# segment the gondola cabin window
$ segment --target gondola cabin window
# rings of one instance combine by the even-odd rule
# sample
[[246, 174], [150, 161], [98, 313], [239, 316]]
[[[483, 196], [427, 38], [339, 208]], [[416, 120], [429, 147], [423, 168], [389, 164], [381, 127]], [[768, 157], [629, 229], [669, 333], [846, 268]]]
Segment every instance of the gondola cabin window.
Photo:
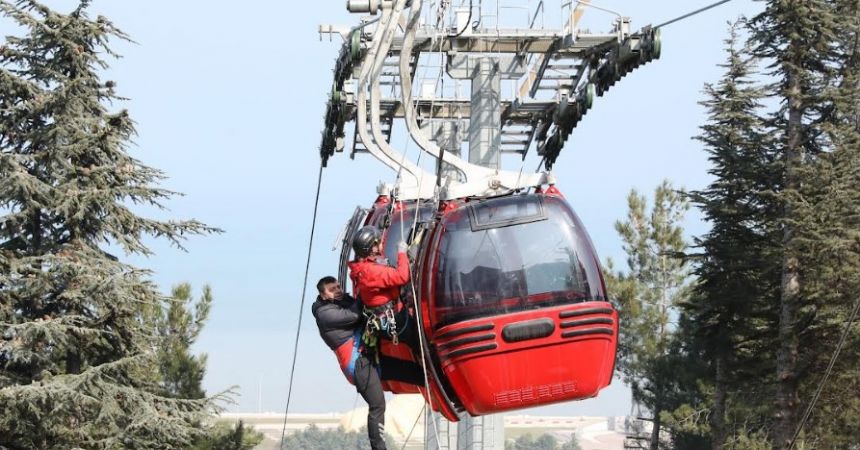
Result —
[[579, 221], [562, 198], [533, 194], [511, 196], [469, 203], [443, 218], [443, 233], [438, 245], [439, 268], [436, 276], [435, 327], [471, 319], [578, 302], [605, 299], [604, 289], [590, 241]]

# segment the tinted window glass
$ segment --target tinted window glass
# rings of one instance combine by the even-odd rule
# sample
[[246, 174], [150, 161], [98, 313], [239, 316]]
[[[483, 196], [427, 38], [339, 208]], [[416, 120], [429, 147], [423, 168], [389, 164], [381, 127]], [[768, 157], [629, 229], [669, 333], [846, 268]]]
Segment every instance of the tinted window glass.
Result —
[[471, 229], [474, 231], [512, 225], [546, 219], [541, 197], [531, 196], [521, 197], [509, 197], [472, 204], [469, 208]]
[[464, 207], [443, 219], [443, 235], [439, 243], [439, 270], [436, 276], [436, 297], [437, 326], [473, 318], [562, 304], [604, 299], [603, 289], [593, 250], [582, 226], [565, 202], [559, 198], [530, 195], [487, 200], [477, 206]]

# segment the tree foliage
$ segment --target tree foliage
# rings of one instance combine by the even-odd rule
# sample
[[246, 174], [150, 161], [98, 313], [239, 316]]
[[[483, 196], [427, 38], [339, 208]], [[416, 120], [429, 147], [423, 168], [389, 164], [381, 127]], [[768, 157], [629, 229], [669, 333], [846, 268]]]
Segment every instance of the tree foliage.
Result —
[[[160, 374], [160, 385], [165, 396], [181, 399], [201, 399], [207, 397], [202, 385], [206, 367], [206, 354], [193, 355], [191, 348], [199, 336], [204, 326], [213, 302], [213, 291], [208, 285], [204, 286], [200, 297], [195, 301], [192, 294], [192, 286], [188, 283], [182, 283], [173, 287], [171, 296], [166, 298], [165, 303], [155, 315], [154, 321], [161, 337], [161, 343], [157, 351]], [[246, 427], [242, 421], [232, 425], [221, 422], [210, 425], [211, 420], [200, 424], [201, 435], [195, 439], [191, 449], [196, 450], [243, 450], [252, 448], [262, 441], [263, 435], [250, 428]]]
[[0, 336], [0, 447], [37, 449], [72, 448], [180, 448], [190, 444], [203, 433], [199, 425], [215, 407], [208, 398], [176, 398], [166, 395], [160, 382], [158, 353], [162, 340], [154, 320], [162, 299], [146, 271], [127, 264], [111, 252], [149, 255], [144, 239], [150, 236], [167, 240], [180, 248], [186, 236], [217, 231], [194, 220], [166, 221], [148, 219], [135, 213], [132, 205], [160, 206], [175, 193], [157, 186], [165, 175], [131, 157], [127, 151], [135, 134], [134, 123], [126, 109], [113, 110], [115, 104], [123, 100], [116, 92], [116, 83], [100, 79], [100, 72], [107, 67], [106, 57], [116, 57], [109, 41], [130, 39], [105, 17], [89, 18], [86, 0], [67, 15], [34, 1], [23, 0], [15, 2], [0, 1], [0, 16], [21, 34], [7, 37], [0, 49]]
[[[706, 100], [700, 103], [707, 109], [708, 121], [697, 138], [708, 153], [714, 180], [704, 189], [692, 192], [690, 196], [711, 226], [710, 231], [695, 241], [698, 249], [694, 271], [698, 282], [691, 298], [684, 306], [688, 335], [686, 347], [692, 363], [699, 362], [709, 394], [709, 419], [699, 431], [712, 437], [712, 448], [720, 449], [729, 437], [729, 430], [743, 423], [763, 430], [770, 422], [767, 410], [755, 406], [765, 404], [773, 394], [770, 378], [775, 370], [775, 361], [761, 355], [776, 344], [782, 256], [780, 220], [783, 209], [773, 192], [780, 190], [782, 164], [771, 138], [766, 132], [766, 121], [760, 117], [766, 90], [755, 81], [756, 61], [750, 54], [750, 48], [739, 43], [742, 22], [730, 26], [730, 35], [726, 42], [727, 61], [722, 66], [726, 73], [716, 85], [707, 84], [705, 88]], [[727, 415], [729, 404], [734, 411]], [[748, 401], [750, 408], [742, 407]]]
[[[362, 428], [357, 431], [347, 431], [340, 427], [336, 429], [321, 429], [312, 423], [308, 428], [286, 436], [282, 442], [281, 449], [286, 450], [296, 450], [300, 449], [313, 450], [371, 450], [366, 428]], [[398, 447], [390, 436], [386, 435], [385, 438], [387, 447], [393, 449]]]
[[542, 434], [536, 438], [531, 434], [524, 434], [514, 439], [509, 439], [505, 444], [505, 450], [581, 450], [581, 447], [575, 435], [572, 435], [569, 440], [564, 441], [560, 443], [552, 434]]
[[621, 237], [627, 257], [627, 271], [612, 274], [612, 263], [608, 264], [607, 277], [610, 293], [618, 302], [622, 327], [619, 339], [620, 348], [618, 366], [624, 380], [632, 388], [634, 401], [643, 405], [652, 413], [654, 424], [650, 447], [655, 450], [660, 443], [661, 414], [671, 402], [671, 398], [677, 390], [677, 367], [678, 351], [675, 338], [678, 307], [688, 296], [690, 290], [687, 263], [683, 256], [687, 245], [683, 237], [683, 230], [680, 224], [688, 207], [684, 196], [675, 190], [667, 180], [655, 189], [653, 204], [649, 213], [646, 198], [634, 190], [628, 196], [628, 212], [626, 220], [617, 222], [616, 229]]
[[247, 428], [241, 420], [233, 425], [221, 422], [219, 422], [209, 429], [207, 435], [190, 447], [190, 450], [250, 450], [254, 448], [263, 440], [264, 436], [260, 433], [248, 427]]
[[818, 351], [810, 352], [804, 343], [806, 334], [814, 331], [822, 299], [819, 278], [813, 273], [822, 267], [815, 258], [815, 248], [828, 239], [821, 234], [822, 228], [818, 218], [826, 207], [825, 192], [833, 187], [822, 175], [822, 162], [838, 151], [829, 128], [837, 118], [834, 114], [838, 110], [836, 95], [849, 54], [841, 43], [855, 25], [858, 5], [832, 0], [819, 2], [789, 1], [769, 1], [763, 12], [751, 20], [751, 28], [755, 55], [769, 62], [770, 75], [774, 80], [770, 93], [781, 105], [773, 113], [768, 124], [769, 132], [779, 137], [775, 146], [783, 166], [783, 183], [777, 195], [783, 209], [780, 222], [783, 254], [778, 333], [779, 337], [776, 355], [776, 391], [774, 399], [774, 449], [787, 449], [799, 423], [801, 394]]
[[213, 300], [211, 288], [206, 285], [198, 302], [193, 301], [191, 286], [187, 282], [173, 287], [171, 296], [167, 299], [167, 307], [162, 309], [157, 322], [159, 331], [164, 340], [158, 351], [163, 387], [166, 395], [178, 398], [196, 399], [206, 397], [202, 387], [202, 381], [205, 373], [206, 361], [206, 354], [195, 355], [191, 354], [191, 347], [196, 341], [208, 316]]
[[[817, 1], [769, 0], [744, 29], [750, 33], [743, 46], [737, 26], [731, 30], [725, 74], [717, 84], [705, 86], [708, 120], [698, 138], [711, 158], [713, 183], [690, 196], [713, 228], [697, 241], [696, 266], [697, 286], [680, 319], [686, 331], [684, 351], [700, 372], [696, 390], [688, 392], [688, 400], [667, 417], [674, 429], [684, 429], [709, 441], [712, 448], [786, 449], [801, 426], [805, 426], [795, 448], [849, 448], [857, 443], [859, 408], [854, 399], [860, 376], [856, 368], [860, 358], [860, 332], [854, 327], [827, 384], [821, 379], [842, 334], [860, 288], [860, 207], [860, 113], [860, 77], [857, 53], [860, 6], [856, 1], [840, 0]], [[822, 394], [808, 423], [802, 422], [819, 386]], [[702, 448], [677, 442], [675, 448]], [[708, 421], [685, 419], [706, 414]]]
[[562, 443], [558, 450], [582, 450], [582, 448], [576, 436], [577, 435], [571, 435], [570, 439]]

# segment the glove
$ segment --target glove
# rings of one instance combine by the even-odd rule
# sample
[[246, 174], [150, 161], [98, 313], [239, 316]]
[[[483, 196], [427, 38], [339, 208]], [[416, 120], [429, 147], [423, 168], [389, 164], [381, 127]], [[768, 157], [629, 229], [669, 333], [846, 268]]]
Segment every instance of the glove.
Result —
[[400, 241], [398, 245], [398, 251], [401, 252], [405, 253], [407, 251], [408, 247], [408, 246], [404, 241]]

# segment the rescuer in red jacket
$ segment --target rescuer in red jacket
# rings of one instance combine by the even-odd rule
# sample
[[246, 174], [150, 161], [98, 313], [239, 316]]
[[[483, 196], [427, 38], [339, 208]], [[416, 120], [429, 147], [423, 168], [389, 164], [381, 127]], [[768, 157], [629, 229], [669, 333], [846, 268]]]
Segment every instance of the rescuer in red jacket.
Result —
[[381, 234], [378, 228], [371, 226], [366, 226], [358, 230], [353, 240], [353, 246], [356, 256], [356, 260], [349, 263], [350, 275], [358, 297], [367, 308], [375, 308], [383, 306], [398, 299], [400, 295], [400, 288], [410, 280], [410, 274], [406, 252], [406, 243], [400, 242], [397, 257], [396, 267], [389, 266], [385, 261], [382, 255]]
[[353, 248], [357, 259], [349, 263], [350, 275], [356, 295], [364, 306], [364, 314], [367, 319], [367, 325], [362, 338], [366, 346], [372, 349], [377, 348], [377, 337], [389, 338], [396, 344], [406, 328], [409, 319], [408, 312], [399, 301], [401, 287], [410, 281], [409, 261], [406, 252], [406, 243], [400, 242], [396, 267], [389, 266], [382, 255], [381, 233], [379, 229], [373, 226], [366, 226], [358, 230], [353, 240]]

